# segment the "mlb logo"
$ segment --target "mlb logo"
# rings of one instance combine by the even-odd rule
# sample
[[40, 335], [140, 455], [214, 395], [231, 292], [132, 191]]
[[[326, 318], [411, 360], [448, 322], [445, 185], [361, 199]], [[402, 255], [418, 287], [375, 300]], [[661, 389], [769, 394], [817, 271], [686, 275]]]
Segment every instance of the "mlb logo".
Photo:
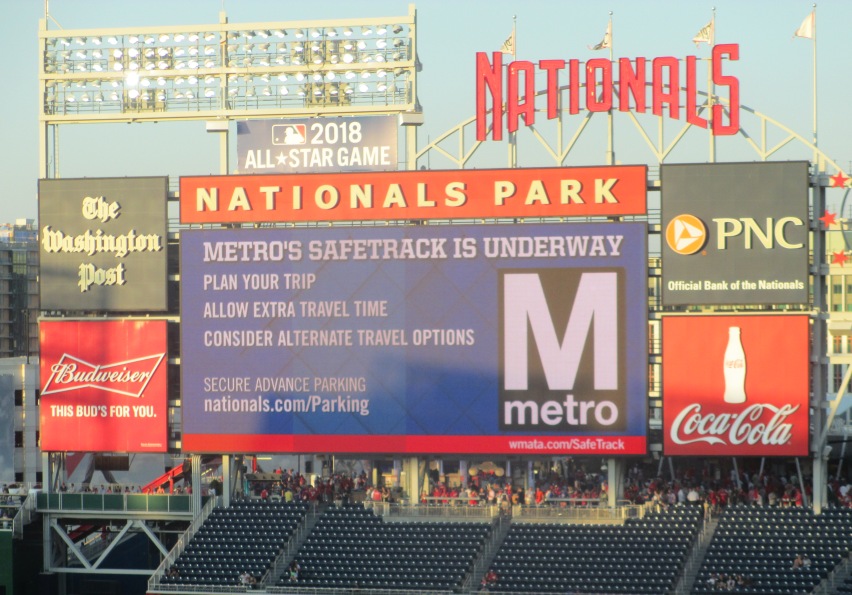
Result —
[[281, 124], [272, 126], [272, 145], [304, 145], [306, 142], [306, 124]]

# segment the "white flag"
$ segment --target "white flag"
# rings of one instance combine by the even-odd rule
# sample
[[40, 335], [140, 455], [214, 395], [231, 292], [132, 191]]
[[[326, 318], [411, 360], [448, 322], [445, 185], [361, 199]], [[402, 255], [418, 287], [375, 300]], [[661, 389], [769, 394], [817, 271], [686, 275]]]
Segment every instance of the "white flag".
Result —
[[712, 20], [702, 28], [701, 28], [699, 32], [694, 36], [692, 40], [697, 46], [702, 42], [706, 43], [711, 44], [713, 40], [714, 28], [714, 24]]
[[597, 44], [593, 46], [588, 46], [589, 49], [594, 50], [598, 50], [607, 49], [611, 47], [611, 26], [612, 28], [611, 21], [607, 27], [606, 33], [601, 41]]
[[816, 27], [815, 20], [815, 13], [813, 10], [803, 21], [799, 28], [794, 32], [794, 37], [799, 37], [813, 39], [815, 38], [815, 31]]
[[509, 37], [505, 40], [501, 47], [501, 52], [504, 53], [515, 54], [515, 31], [513, 30]]

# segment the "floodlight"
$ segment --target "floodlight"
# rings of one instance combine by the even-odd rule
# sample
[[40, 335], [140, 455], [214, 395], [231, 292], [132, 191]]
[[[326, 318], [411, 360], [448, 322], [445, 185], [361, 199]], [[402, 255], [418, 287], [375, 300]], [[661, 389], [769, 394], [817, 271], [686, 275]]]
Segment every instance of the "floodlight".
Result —
[[387, 40], [385, 39], [378, 39], [376, 43], [376, 47], [379, 49], [383, 49], [387, 47]]
[[159, 42], [163, 43], [169, 40], [170, 37], [169, 34], [163, 33], [161, 34], [160, 34], [158, 38]]
[[101, 92], [97, 92], [94, 96], [94, 101], [99, 103], [103, 102], [103, 95]]
[[117, 45], [118, 43], [118, 37], [114, 35], [112, 35], [107, 37], [107, 42], [111, 45]]
[[130, 44], [134, 44], [138, 43], [140, 39], [138, 35], [132, 34], [128, 36], [128, 41]]
[[279, 89], [279, 93], [283, 96], [285, 96], [289, 94], [289, 91], [287, 87], [285, 86], [281, 86]]
[[305, 37], [305, 31], [302, 29], [297, 29], [294, 34], [296, 38], [300, 39], [304, 37]]
[[209, 88], [205, 90], [205, 97], [210, 98], [214, 97], [216, 94], [216, 90], [213, 88]]
[[265, 86], [262, 90], [262, 94], [265, 96], [270, 96], [272, 92], [269, 86]]
[[79, 36], [74, 38], [74, 42], [79, 45], [85, 45], [87, 40], [86, 41], [86, 37]]
[[81, 97], [81, 101], [86, 102], [90, 102], [91, 100], [89, 93], [83, 93]]
[[166, 92], [162, 90], [158, 90], [156, 97], [157, 101], [163, 102], [166, 98]]
[[277, 76], [278, 80], [282, 82], [286, 82], [288, 79], [287, 75], [283, 73], [282, 73]]
[[139, 97], [140, 93], [138, 89], [130, 89], [128, 92], [128, 97], [132, 99], [135, 99]]
[[209, 42], [210, 41], [214, 40], [216, 36], [216, 34], [212, 32], [206, 32], [204, 35], [204, 40]]
[[193, 90], [189, 89], [185, 92], [185, 97], [188, 99], [193, 99], [195, 96], [195, 94]]
[[213, 45], [206, 45], [208, 46], [204, 46], [204, 54], [208, 56], [215, 55], [217, 52], [217, 47]]
[[91, 43], [97, 46], [101, 45], [102, 41], [101, 37], [92, 37], [90, 40]]
[[187, 61], [187, 67], [190, 69], [196, 69], [199, 67], [199, 63], [197, 59], [191, 58]]
[[359, 92], [366, 92], [370, 89], [369, 88], [367, 84], [362, 82], [362, 83], [359, 84], [358, 87]]
[[214, 68], [216, 64], [215, 60], [211, 58], [207, 58], [204, 62], [204, 67], [207, 68]]
[[111, 101], [117, 101], [119, 100], [119, 96], [118, 92], [114, 90], [114, 91], [111, 92], [109, 97]]
[[317, 38], [321, 36], [322, 35], [321, 31], [317, 28], [312, 28], [310, 31], [310, 36], [313, 38]]
[[338, 36], [338, 33], [336, 29], [334, 28], [332, 28], [327, 31], [327, 36], [332, 38]]
[[392, 31], [395, 34], [400, 34], [403, 30], [403, 26], [398, 24], [397, 24], [393, 26]]
[[367, 25], [366, 25], [362, 27], [361, 32], [362, 35], [371, 35], [373, 31], [371, 26]]
[[151, 34], [146, 34], [144, 38], [144, 42], [146, 45], [150, 45], [154, 43], [157, 39]]
[[387, 81], [379, 81], [377, 84], [377, 90], [381, 92], [383, 92], [387, 90], [388, 86], [386, 82]]
[[177, 42], [181, 42], [185, 40], [187, 36], [183, 33], [176, 33], [174, 36], [174, 41]]
[[198, 83], [198, 79], [195, 75], [191, 75], [187, 77], [187, 83], [191, 85], [195, 85]]
[[280, 38], [284, 38], [286, 35], [286, 30], [282, 29], [276, 29], [272, 31], [272, 34], [276, 37]]

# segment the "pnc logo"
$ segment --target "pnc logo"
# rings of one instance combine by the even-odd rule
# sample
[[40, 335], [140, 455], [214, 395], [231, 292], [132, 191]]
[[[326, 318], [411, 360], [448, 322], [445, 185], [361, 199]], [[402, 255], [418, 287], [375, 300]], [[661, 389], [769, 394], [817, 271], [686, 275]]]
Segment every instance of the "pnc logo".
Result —
[[687, 214], [681, 214], [671, 219], [666, 228], [665, 236], [667, 244], [671, 250], [677, 254], [684, 255], [691, 255], [696, 253], [703, 248], [707, 241], [708, 237], [707, 229], [704, 223], [698, 218], [693, 215]]

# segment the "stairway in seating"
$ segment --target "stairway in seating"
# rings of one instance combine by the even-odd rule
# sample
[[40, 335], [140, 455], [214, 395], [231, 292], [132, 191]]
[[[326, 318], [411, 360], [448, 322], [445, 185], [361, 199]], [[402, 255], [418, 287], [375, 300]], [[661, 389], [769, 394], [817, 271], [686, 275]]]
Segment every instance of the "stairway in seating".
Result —
[[470, 591], [478, 589], [482, 579], [490, 567], [500, 548], [509, 532], [512, 523], [510, 518], [500, 515], [497, 520], [493, 529], [492, 536], [483, 551], [474, 564], [474, 566], [468, 578], [463, 585], [463, 589]]
[[306, 514], [302, 525], [298, 528], [293, 537], [271, 565], [269, 570], [260, 582], [258, 588], [263, 588], [266, 586], [274, 586], [280, 578], [288, 569], [290, 563], [296, 556], [299, 549], [318, 522], [327, 506], [326, 504], [319, 504], [316, 509], [310, 509]]
[[694, 584], [702, 565], [703, 561], [719, 522], [719, 517], [714, 515], [706, 524], [698, 536], [690, 554], [684, 566], [683, 572], [673, 591], [676, 595], [689, 595], [692, 591]]

